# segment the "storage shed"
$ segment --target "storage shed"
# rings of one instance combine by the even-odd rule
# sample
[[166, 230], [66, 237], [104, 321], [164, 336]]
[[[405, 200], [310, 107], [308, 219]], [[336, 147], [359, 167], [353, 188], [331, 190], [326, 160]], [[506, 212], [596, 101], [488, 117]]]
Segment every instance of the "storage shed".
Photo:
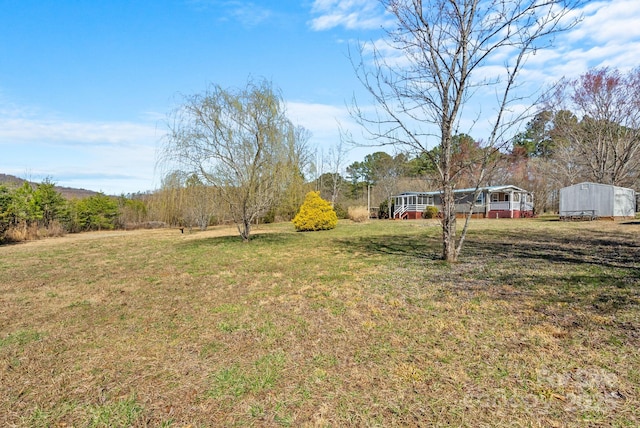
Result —
[[560, 189], [559, 210], [561, 219], [583, 218], [592, 219], [605, 217], [606, 218], [623, 218], [635, 216], [636, 202], [636, 198], [635, 191], [632, 189], [597, 183], [585, 182]]

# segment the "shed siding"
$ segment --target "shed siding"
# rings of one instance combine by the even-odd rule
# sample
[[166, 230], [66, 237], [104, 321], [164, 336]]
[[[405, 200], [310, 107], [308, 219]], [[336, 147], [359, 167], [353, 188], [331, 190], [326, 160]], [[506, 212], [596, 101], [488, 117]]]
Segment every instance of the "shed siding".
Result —
[[585, 211], [593, 211], [596, 216], [601, 217], [628, 217], [634, 215], [635, 207], [635, 192], [631, 189], [595, 183], [582, 183], [567, 187], [560, 190], [560, 216], [567, 215], [570, 213]]
[[614, 216], [621, 217], [631, 217], [635, 216], [635, 191], [631, 189], [616, 187], [614, 189]]

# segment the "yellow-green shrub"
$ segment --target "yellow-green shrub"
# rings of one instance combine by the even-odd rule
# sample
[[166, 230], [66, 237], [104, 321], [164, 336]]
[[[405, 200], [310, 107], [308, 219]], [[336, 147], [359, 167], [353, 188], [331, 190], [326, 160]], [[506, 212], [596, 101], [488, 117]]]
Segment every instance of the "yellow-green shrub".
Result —
[[297, 231], [308, 231], [327, 230], [335, 228], [338, 221], [337, 216], [330, 203], [320, 197], [319, 192], [312, 191], [307, 194], [304, 201], [298, 213], [292, 221]]
[[437, 217], [438, 215], [438, 208], [434, 206], [427, 206], [424, 211], [422, 215], [423, 218], [428, 219], [432, 219]]

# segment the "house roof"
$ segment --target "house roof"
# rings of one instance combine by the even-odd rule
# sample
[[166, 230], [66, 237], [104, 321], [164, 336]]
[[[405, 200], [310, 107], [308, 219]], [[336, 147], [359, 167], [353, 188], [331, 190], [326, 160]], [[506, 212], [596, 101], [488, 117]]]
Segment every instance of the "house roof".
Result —
[[[478, 187], [477, 191], [487, 191], [490, 193], [494, 192], [498, 192], [508, 190], [512, 190], [520, 192], [529, 192], [526, 190], [513, 185], [500, 185], [498, 186], [488, 186]], [[395, 196], [427, 195], [438, 195], [443, 192], [439, 191], [421, 192], [404, 192]], [[471, 193], [476, 191], [476, 188], [467, 188], [463, 189], [455, 189], [453, 193]]]

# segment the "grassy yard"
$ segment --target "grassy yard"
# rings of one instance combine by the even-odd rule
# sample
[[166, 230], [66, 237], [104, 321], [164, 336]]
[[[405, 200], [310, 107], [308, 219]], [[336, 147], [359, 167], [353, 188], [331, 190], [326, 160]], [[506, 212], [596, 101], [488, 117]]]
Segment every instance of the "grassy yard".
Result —
[[91, 233], [0, 247], [0, 426], [154, 427], [263, 426], [394, 426], [545, 427], [640, 426], [640, 222], [564, 222], [537, 220], [475, 220], [460, 263], [448, 266], [437, 259], [441, 250], [439, 225], [433, 221], [373, 221], [366, 224], [342, 223], [333, 231], [296, 234], [289, 223], [261, 227], [251, 244], [242, 244], [234, 229], [220, 228], [189, 234], [173, 230]]

